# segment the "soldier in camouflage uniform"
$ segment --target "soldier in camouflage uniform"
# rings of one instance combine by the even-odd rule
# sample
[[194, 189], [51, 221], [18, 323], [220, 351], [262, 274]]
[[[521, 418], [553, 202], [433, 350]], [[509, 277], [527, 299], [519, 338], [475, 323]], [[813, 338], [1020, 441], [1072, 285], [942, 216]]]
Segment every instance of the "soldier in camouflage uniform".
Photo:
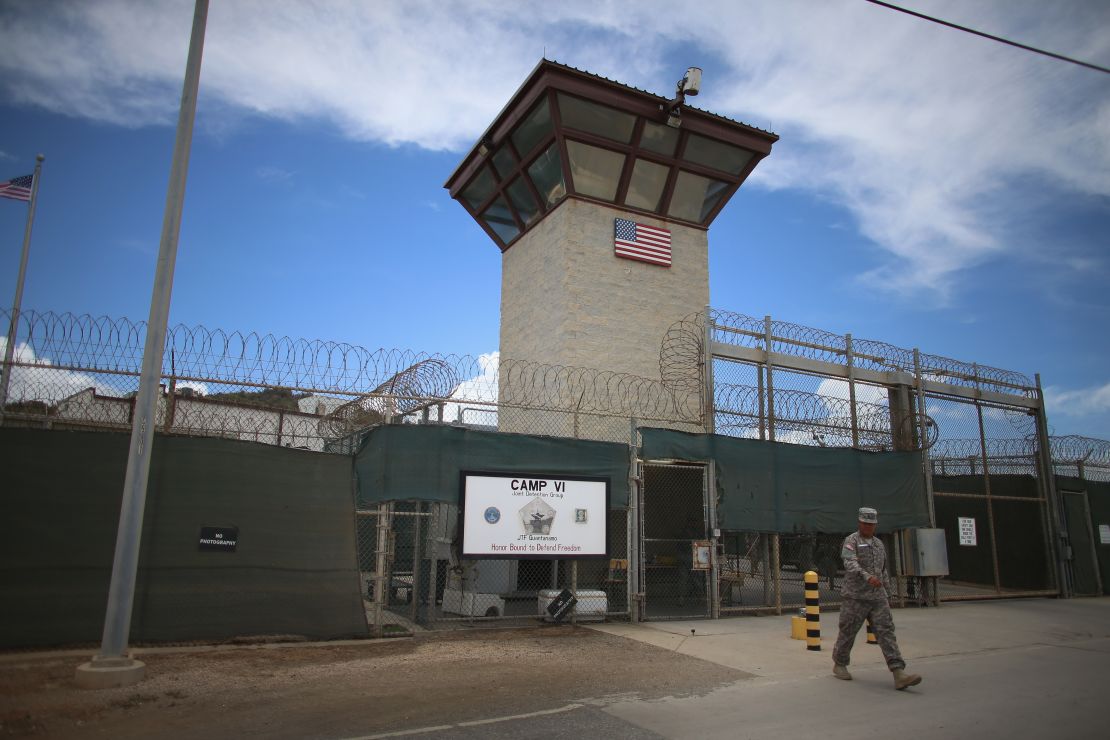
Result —
[[864, 621], [869, 619], [888, 667], [892, 671], [896, 689], [901, 690], [921, 683], [921, 676], [905, 673], [905, 663], [900, 653], [894, 632], [894, 626], [889, 605], [890, 584], [887, 569], [885, 548], [881, 540], [873, 535], [877, 524], [877, 513], [874, 508], [859, 508], [859, 530], [847, 536], [842, 544], [841, 555], [845, 569], [845, 577], [841, 588], [842, 600], [839, 621], [839, 634], [833, 651], [834, 677], [851, 681], [851, 675], [847, 670], [854, 641]]

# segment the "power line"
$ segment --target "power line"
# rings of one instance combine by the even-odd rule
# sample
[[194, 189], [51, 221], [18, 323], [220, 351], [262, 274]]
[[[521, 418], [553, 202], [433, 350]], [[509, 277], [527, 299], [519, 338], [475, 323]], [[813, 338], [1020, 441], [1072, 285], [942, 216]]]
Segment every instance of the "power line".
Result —
[[943, 20], [901, 7], [879, 0], [866, 0], [867, 2], [945, 26], [1025, 50], [1105, 73], [1110, 74], [1110, 68], [1104, 67], [1033, 47]]

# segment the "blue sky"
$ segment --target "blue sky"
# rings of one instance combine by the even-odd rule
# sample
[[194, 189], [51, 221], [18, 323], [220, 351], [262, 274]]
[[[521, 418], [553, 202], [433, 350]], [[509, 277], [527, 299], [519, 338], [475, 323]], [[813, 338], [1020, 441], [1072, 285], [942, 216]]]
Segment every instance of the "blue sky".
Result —
[[[501, 254], [441, 185], [542, 56], [666, 95], [688, 65], [704, 68], [699, 107], [775, 131], [782, 139], [709, 230], [712, 305], [1043, 377], [1053, 433], [1110, 436], [1110, 76], [947, 29], [857, 0], [672, 3], [539, 2], [303, 2], [218, 0], [211, 6], [170, 322], [382, 347], [477, 355], [497, 350]], [[23, 307], [145, 320], [159, 239], [193, 4], [190, 0], [6, 1], [0, 13], [0, 180], [31, 172], [36, 152], [46, 155]], [[1110, 4], [1096, 0], [951, 2], [907, 0], [906, 7], [1110, 67]], [[27, 207], [0, 199], [0, 297], [8, 305], [14, 286]]]

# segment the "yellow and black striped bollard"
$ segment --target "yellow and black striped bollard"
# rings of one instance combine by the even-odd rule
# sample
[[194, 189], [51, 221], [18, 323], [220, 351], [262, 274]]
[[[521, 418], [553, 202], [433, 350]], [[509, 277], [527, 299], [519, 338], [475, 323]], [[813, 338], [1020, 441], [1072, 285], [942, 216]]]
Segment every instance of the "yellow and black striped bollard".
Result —
[[877, 644], [877, 638], [874, 633], [872, 625], [870, 619], [866, 619], [866, 640], [867, 644]]
[[806, 636], [807, 650], [816, 651], [821, 650], [820, 639], [820, 613], [818, 583], [819, 577], [817, 572], [811, 570], [804, 573], [806, 616]]

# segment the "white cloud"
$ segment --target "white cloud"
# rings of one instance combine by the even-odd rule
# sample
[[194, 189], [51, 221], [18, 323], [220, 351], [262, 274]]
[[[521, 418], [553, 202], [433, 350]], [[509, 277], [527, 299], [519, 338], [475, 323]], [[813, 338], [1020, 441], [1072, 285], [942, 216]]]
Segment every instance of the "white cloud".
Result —
[[[39, 401], [47, 403], [55, 403], [83, 390], [93, 388], [99, 395], [123, 396], [118, 389], [91, 374], [52, 367], [53, 363], [49, 358], [37, 357], [32, 347], [21, 342], [16, 344], [13, 354], [13, 361], [21, 364], [13, 366], [9, 382], [7, 402]], [[7, 337], [0, 337], [0, 358], [6, 353]]]
[[[860, 276], [867, 284], [889, 290], [925, 287], [943, 294], [954, 273], [1007, 253], [1022, 233], [1017, 223], [1037, 206], [1026, 199], [1019, 207], [1002, 197], [1014, 183], [1038, 183], [1026, 192], [1056, 188], [1076, 194], [1110, 196], [1110, 98], [1105, 93], [1105, 76], [853, 0], [834, 2], [706, 2], [677, 11], [673, 3], [523, 2], [510, 5], [495, 0], [334, 2], [240, 0], [211, 6], [201, 93], [201, 117], [259, 115], [287, 120], [324, 120], [353, 140], [456, 150], [470, 146], [542, 55], [666, 95], [682, 70], [671, 62], [677, 52], [706, 67], [699, 106], [764, 127], [773, 121], [783, 138], [751, 181], [764, 187], [803, 189], [849, 209], [862, 233], [887, 255]], [[9, 100], [128, 127], [175, 121], [192, 3], [101, 0], [95, 3], [42, 3], [9, 1], [0, 17], [0, 85]], [[1078, 0], [1047, 5], [1032, 0], [968, 3], [918, 2], [918, 9], [973, 27], [1099, 63], [1110, 64], [1110, 4]]]
[[1070, 390], [1054, 386], [1049, 386], [1044, 389], [1046, 409], [1050, 417], [1057, 413], [1073, 417], [1090, 416], [1110, 412], [1110, 381], [1102, 385], [1078, 390]]
[[[856, 402], [880, 405], [886, 405], [888, 401], [886, 389], [879, 386], [856, 382], [855, 387]], [[825, 378], [819, 385], [816, 393], [820, 396], [841, 399], [846, 401], [850, 399], [850, 391], [848, 381], [832, 378]]]
[[[8, 391], [8, 402], [40, 401], [51, 405], [90, 388], [99, 396], [124, 397], [138, 388], [138, 378], [134, 376], [83, 372], [54, 367], [53, 361], [49, 357], [38, 356], [29, 344], [21, 342], [16, 344], [13, 354], [13, 362], [19, 364], [13, 366]], [[208, 395], [209, 384], [199, 381], [183, 380], [176, 383], [176, 390], [190, 389], [198, 395]], [[7, 344], [7, 338], [0, 335], [0, 359], [5, 355]]]
[[495, 404], [498, 399], [499, 367], [499, 351], [479, 355], [478, 362], [480, 371], [478, 375], [462, 382], [452, 394], [451, 398], [460, 399], [462, 403], [444, 404], [443, 421], [458, 421], [461, 413], [463, 422], [491, 425], [497, 425], [497, 408], [489, 404]]
[[294, 173], [276, 166], [263, 166], [256, 169], [256, 176], [261, 180], [270, 184], [289, 187], [292, 183]]

